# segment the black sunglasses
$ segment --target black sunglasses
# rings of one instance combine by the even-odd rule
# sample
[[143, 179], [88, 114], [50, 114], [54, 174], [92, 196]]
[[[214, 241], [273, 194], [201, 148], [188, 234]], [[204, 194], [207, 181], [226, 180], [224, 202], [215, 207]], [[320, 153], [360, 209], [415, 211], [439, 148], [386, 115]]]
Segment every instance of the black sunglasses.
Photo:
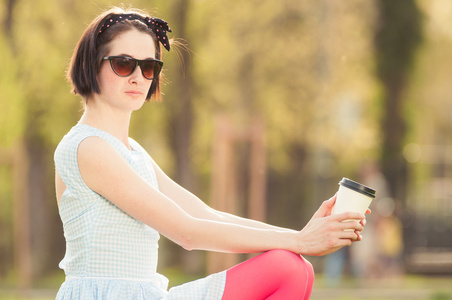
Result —
[[146, 79], [151, 80], [157, 78], [161, 71], [163, 65], [163, 61], [158, 60], [154, 59], [150, 59], [140, 60], [125, 56], [109, 56], [102, 59], [105, 60], [109, 60], [111, 67], [116, 74], [121, 77], [126, 77], [131, 75], [135, 70], [137, 66], [141, 66], [140, 67], [142, 74]]

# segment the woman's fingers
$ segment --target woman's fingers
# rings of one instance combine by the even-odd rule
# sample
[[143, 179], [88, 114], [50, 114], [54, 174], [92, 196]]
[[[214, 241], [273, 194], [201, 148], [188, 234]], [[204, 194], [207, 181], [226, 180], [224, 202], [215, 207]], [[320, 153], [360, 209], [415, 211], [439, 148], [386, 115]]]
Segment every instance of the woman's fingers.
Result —
[[[339, 228], [342, 229], [343, 232], [347, 232], [348, 234], [341, 238], [348, 238], [352, 240], [352, 242], [358, 241], [362, 241], [362, 237], [361, 233], [364, 229], [365, 221], [365, 219], [361, 220], [361, 221], [354, 219], [346, 219], [341, 221]], [[343, 216], [340, 220], [344, 218]]]
[[360, 224], [364, 227], [365, 226], [367, 221], [365, 220], [367, 219], [364, 219], [360, 221]]
[[354, 232], [356, 236], [356, 240], [354, 241], [361, 241], [362, 239], [362, 235], [360, 233], [362, 232], [358, 231], [356, 231]]
[[330, 217], [340, 222], [347, 220], [355, 220], [358, 222], [360, 222], [365, 219], [365, 216], [363, 214], [354, 212], [344, 212], [346, 213], [336, 214]]
[[[345, 246], [349, 246], [354, 242], [362, 240], [361, 232], [363, 231], [365, 223], [365, 217], [363, 214], [354, 212], [347, 212], [335, 215], [331, 215], [331, 212], [336, 200], [336, 195], [328, 200], [324, 201], [317, 211], [305, 227], [300, 233], [303, 241], [304, 253], [300, 254], [315, 255], [323, 255], [331, 253]], [[366, 213], [370, 213], [369, 209]], [[319, 237], [324, 237], [320, 239]]]
[[358, 221], [354, 220], [346, 220], [341, 222], [340, 222], [338, 226], [338, 229], [344, 231], [352, 231], [350, 232], [359, 231], [359, 232], [363, 231], [364, 227]]
[[323, 217], [331, 215], [331, 212], [334, 206], [336, 199], [336, 195], [335, 195], [329, 199], [324, 201], [316, 212], [313, 216], [313, 218], [316, 218]]
[[350, 245], [353, 242], [359, 241], [360, 237], [361, 236], [355, 233], [357, 232], [353, 231], [345, 231], [344, 234], [345, 236], [341, 239], [348, 239], [350, 241]]

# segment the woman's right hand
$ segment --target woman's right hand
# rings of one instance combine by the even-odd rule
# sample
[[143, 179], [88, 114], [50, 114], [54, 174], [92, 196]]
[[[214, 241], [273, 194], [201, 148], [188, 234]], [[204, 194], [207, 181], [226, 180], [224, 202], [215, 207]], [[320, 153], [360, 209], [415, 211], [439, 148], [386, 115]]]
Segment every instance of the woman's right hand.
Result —
[[342, 222], [345, 220], [353, 219], [363, 221], [365, 218], [363, 214], [350, 212], [334, 215], [330, 215], [335, 202], [336, 195], [328, 200], [324, 201], [308, 223], [299, 233], [300, 249], [300, 254], [315, 256], [327, 255], [345, 246], [351, 245], [352, 242], [361, 240], [359, 233], [363, 230], [364, 226], [359, 222], [352, 221]]

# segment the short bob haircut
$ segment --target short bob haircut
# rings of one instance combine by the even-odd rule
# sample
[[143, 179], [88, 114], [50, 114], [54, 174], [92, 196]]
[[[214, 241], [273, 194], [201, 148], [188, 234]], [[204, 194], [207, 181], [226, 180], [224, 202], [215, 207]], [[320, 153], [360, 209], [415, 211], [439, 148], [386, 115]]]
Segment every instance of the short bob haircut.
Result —
[[[97, 78], [103, 58], [110, 51], [110, 43], [119, 35], [133, 29], [149, 34], [154, 39], [156, 59], [161, 60], [162, 52], [160, 45], [155, 35], [147, 25], [137, 20], [125, 20], [116, 24], [103, 32], [99, 34], [100, 29], [106, 20], [117, 14], [127, 14], [131, 13], [146, 17], [144, 13], [135, 9], [126, 11], [120, 7], [115, 7], [98, 16], [86, 29], [76, 47], [72, 56], [67, 74], [67, 78], [72, 84], [74, 94], [80, 94], [87, 103], [89, 97], [94, 93], [101, 94]], [[146, 98], [148, 102], [152, 96], [157, 101], [161, 100], [160, 85], [161, 73], [158, 78], [154, 78]]]

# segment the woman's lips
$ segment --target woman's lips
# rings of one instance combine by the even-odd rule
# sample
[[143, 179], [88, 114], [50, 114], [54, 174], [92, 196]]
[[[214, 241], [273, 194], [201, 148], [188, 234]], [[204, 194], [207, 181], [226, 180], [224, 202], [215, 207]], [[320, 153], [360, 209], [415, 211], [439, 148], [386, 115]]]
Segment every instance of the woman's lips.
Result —
[[135, 96], [135, 97], [143, 95], [144, 94], [140, 91], [132, 90], [127, 91], [125, 92], [126, 94], [131, 96]]

